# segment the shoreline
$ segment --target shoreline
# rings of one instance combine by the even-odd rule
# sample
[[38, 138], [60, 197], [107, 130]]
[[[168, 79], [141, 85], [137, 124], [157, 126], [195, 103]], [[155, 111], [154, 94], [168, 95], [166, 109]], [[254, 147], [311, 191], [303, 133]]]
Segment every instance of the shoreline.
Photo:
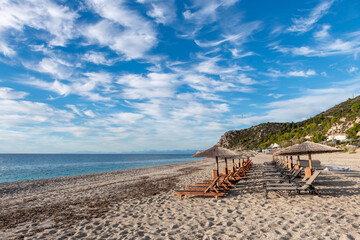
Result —
[[[157, 167], [165, 165], [168, 165], [182, 163], [190, 162], [199, 161], [198, 159], [194, 159], [194, 160], [179, 162], [166, 164], [162, 164], [150, 166], [141, 167], [125, 169], [110, 171], [99, 172], [93, 173], [79, 174], [66, 176], [62, 176], [47, 178], [33, 179], [18, 181], [6, 182], [0, 183], [0, 187], [3, 184], [19, 183], [31, 181], [35, 181], [52, 179], [61, 178], [69, 178], [79, 176], [83, 177], [82, 176], [86, 177], [88, 175], [92, 175], [108, 173], [123, 171], [141, 169], [146, 168]], [[151, 154], [133, 154], [136, 155], [153, 155]], [[185, 154], [171, 154], [174, 155], [187, 155]], [[81, 154], [84, 155], [95, 155], [93, 154]], [[33, 154], [36, 155], [40, 155], [38, 154]], [[155, 155], [159, 155], [157, 154], [152, 154]], [[100, 154], [98, 155], [102, 155], [104, 154]], [[45, 154], [48, 155], [50, 154]], [[63, 154], [58, 154], [61, 155]]]
[[[7, 183], [0, 184], [0, 229], [4, 229], [11, 228], [22, 222], [43, 220], [54, 215], [52, 212], [57, 212], [56, 217], [62, 220], [69, 217], [69, 211], [63, 211], [68, 205], [92, 208], [97, 208], [84, 216], [75, 216], [74, 219], [91, 218], [99, 214], [103, 213], [111, 202], [117, 202], [132, 198], [151, 196], [168, 189], [173, 188], [179, 177], [198, 170], [197, 167], [191, 165], [208, 165], [209, 161], [205, 159], [186, 162], [167, 164], [155, 166], [99, 173], [51, 178]], [[116, 195], [114, 192], [115, 189], [120, 192], [126, 192], [126, 197]], [[157, 187], [146, 181], [151, 178], [157, 181]], [[127, 192], [127, 189], [137, 190], [131, 193]], [[39, 202], [34, 206], [30, 205], [35, 201]], [[98, 195], [101, 191], [102, 195]]]
[[0, 236], [6, 239], [63, 239], [67, 238], [78, 239], [195, 239], [281, 239], [342, 239], [360, 239], [360, 229], [357, 224], [360, 220], [360, 154], [335, 153], [331, 154], [315, 155], [313, 159], [322, 161], [322, 166], [350, 166], [351, 172], [337, 172], [323, 171], [316, 184], [322, 195], [321, 197], [305, 194], [289, 197], [285, 195], [271, 194], [269, 199], [265, 199], [261, 183], [263, 163], [273, 160], [271, 155], [259, 154], [252, 158], [254, 165], [250, 172], [223, 198], [189, 197], [181, 201], [172, 192], [211, 177], [211, 171], [215, 165], [214, 161], [207, 159], [137, 169], [76, 176], [55, 178], [59, 181], [43, 180], [29, 181], [34, 184], [21, 183], [8, 188], [7, 194], [3, 192], [0, 184]]

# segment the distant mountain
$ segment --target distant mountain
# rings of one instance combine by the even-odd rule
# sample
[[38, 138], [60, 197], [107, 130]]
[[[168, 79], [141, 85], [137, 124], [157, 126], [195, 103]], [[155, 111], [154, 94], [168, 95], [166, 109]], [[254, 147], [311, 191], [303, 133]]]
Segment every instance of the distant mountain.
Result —
[[328, 136], [345, 135], [351, 139], [358, 139], [360, 136], [360, 95], [339, 104], [309, 119], [300, 122], [272, 123], [263, 123], [246, 129], [229, 131], [222, 135], [218, 143], [220, 146], [228, 148], [245, 149], [251, 149], [266, 148], [273, 143], [278, 143], [280, 146], [285, 147], [297, 143], [303, 142], [309, 139], [315, 142], [320, 142], [326, 140]]

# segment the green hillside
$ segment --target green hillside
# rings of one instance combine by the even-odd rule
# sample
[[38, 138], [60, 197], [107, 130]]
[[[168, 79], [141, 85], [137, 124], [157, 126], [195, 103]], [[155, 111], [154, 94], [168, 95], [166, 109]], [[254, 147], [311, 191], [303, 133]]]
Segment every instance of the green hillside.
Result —
[[265, 123], [245, 129], [228, 131], [220, 139], [219, 144], [224, 147], [231, 148], [251, 149], [266, 148], [273, 143], [277, 143], [284, 147], [297, 143], [300, 143], [306, 141], [306, 136], [310, 137], [313, 142], [321, 142], [326, 140], [326, 134], [330, 128], [334, 126], [334, 124], [346, 126], [350, 124], [351, 128], [347, 129], [344, 133], [351, 139], [356, 139], [360, 137], [357, 135], [360, 130], [360, 123], [355, 123], [356, 118], [360, 116], [360, 96], [350, 99], [335, 106], [311, 118], [300, 122], [282, 123]]

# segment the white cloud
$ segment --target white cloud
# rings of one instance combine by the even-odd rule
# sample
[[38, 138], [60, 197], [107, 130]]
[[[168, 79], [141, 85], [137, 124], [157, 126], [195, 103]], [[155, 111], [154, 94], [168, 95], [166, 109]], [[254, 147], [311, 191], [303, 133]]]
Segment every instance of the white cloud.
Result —
[[[45, 73], [48, 73], [60, 79], [65, 79], [71, 76], [71, 72], [67, 65], [61, 64], [64, 63], [58, 60], [59, 59], [47, 58], [43, 58], [39, 63], [38, 65], [34, 70]], [[31, 64], [26, 64], [27, 67], [31, 69], [31, 68], [35, 67]]]
[[97, 116], [93, 113], [93, 111], [92, 110], [86, 110], [82, 112], [87, 116], [93, 118]]
[[176, 18], [176, 8], [175, 1], [173, 0], [136, 0], [139, 2], [147, 5], [148, 8], [147, 15], [153, 18], [154, 18], [157, 23], [161, 23], [165, 25], [172, 23]]
[[195, 42], [198, 46], [203, 47], [214, 47], [226, 42], [229, 42], [236, 45], [240, 45], [248, 41], [249, 41], [249, 36], [256, 30], [260, 28], [261, 22], [259, 21], [253, 21], [255, 22], [251, 22], [244, 24], [242, 24], [235, 30], [239, 32], [226, 35], [223, 35], [223, 39], [219, 40], [204, 42], [206, 41], [195, 40]]
[[89, 51], [82, 56], [82, 60], [93, 63], [97, 65], [106, 65], [111, 66], [113, 63], [113, 61], [109, 59], [106, 59], [106, 55], [105, 54], [101, 52]]
[[331, 27], [328, 25], [324, 25], [322, 30], [320, 32], [316, 32], [314, 35], [315, 38], [320, 41], [316, 42], [316, 44], [312, 46], [291, 47], [283, 46], [279, 45], [279, 41], [268, 45], [271, 48], [279, 52], [296, 55], [311, 57], [315, 56], [322, 57], [330, 56], [335, 55], [345, 55], [347, 54], [354, 55], [355, 59], [360, 51], [360, 35], [358, 31], [352, 32], [341, 36], [336, 38], [332, 37], [327, 30]]
[[71, 92], [71, 87], [57, 80], [50, 82], [45, 81], [34, 78], [29, 78], [31, 79], [26, 81], [21, 82], [28, 85], [34, 86], [38, 88], [54, 92], [62, 96], [66, 96], [70, 94]]
[[51, 46], [64, 46], [68, 40], [74, 38], [76, 34], [75, 24], [74, 23], [78, 16], [77, 13], [71, 10], [67, 7], [58, 5], [52, 1], [46, 0], [18, 1], [4, 0], [0, 2], [0, 13], [1, 19], [0, 24], [0, 50], [6, 55], [13, 56], [15, 51], [6, 45], [4, 40], [1, 42], [1, 37], [9, 30], [11, 35], [13, 30], [22, 32], [25, 26], [38, 30], [43, 30], [47, 32], [49, 40], [48, 44]]
[[247, 52], [242, 53], [244, 52], [243, 51], [236, 48], [232, 48], [234, 49], [229, 49], [232, 54], [233, 57], [236, 58], [241, 58], [249, 56], [256, 55], [255, 53], [251, 51]]
[[291, 71], [285, 73], [277, 70], [271, 69], [270, 68], [268, 73], [265, 73], [265, 75], [277, 78], [278, 77], [309, 77], [317, 75], [316, 71], [312, 69], [308, 69], [307, 71], [302, 70], [298, 71], [299, 70]]
[[324, 39], [329, 38], [330, 34], [329, 36], [328, 30], [332, 27], [329, 25], [323, 25], [321, 30], [319, 31], [314, 33], [314, 37], [319, 40], [320, 40]]
[[[16, 55], [16, 51], [9, 47], [6, 43], [1, 41], [1, 38], [0, 40], [0, 54], [1, 52], [4, 56], [11, 57], [12, 57]], [[0, 33], [0, 39], [1, 37], [1, 31]]]
[[227, 8], [235, 4], [239, 0], [227, 0], [223, 1], [213, 0], [193, 0], [193, 4], [190, 8], [183, 12], [183, 15], [186, 20], [195, 22], [198, 24], [211, 23], [217, 20], [218, 16], [217, 15], [217, 10], [222, 7]]
[[258, 83], [257, 81], [249, 77], [242, 73], [240, 74], [239, 74], [231, 76], [231, 75], [227, 77], [233, 78], [235, 82], [236, 82], [246, 85], [253, 85]]
[[87, 127], [79, 126], [75, 126], [71, 125], [67, 126], [66, 125], [64, 126], [57, 126], [49, 127], [48, 130], [49, 132], [58, 133], [65, 133], [70, 134], [78, 138], [83, 138], [88, 135], [94, 130], [92, 129]]
[[46, 104], [37, 102], [26, 101], [20, 100], [10, 100], [6, 99], [2, 100], [0, 98], [0, 124], [7, 127], [19, 125], [35, 124], [44, 123], [52, 123], [61, 121], [68, 122], [75, 116], [67, 111], [55, 109]]
[[82, 114], [80, 110], [74, 105], [70, 104], [67, 104], [64, 106], [70, 109], [76, 114], [79, 116], [82, 116]]
[[28, 93], [20, 91], [14, 91], [13, 89], [5, 87], [0, 87], [0, 99], [21, 99], [28, 95]]
[[302, 33], [307, 32], [312, 29], [317, 22], [326, 14], [334, 2], [336, 0], [324, 0], [314, 8], [310, 12], [309, 16], [305, 17], [295, 18], [292, 19], [293, 23], [293, 25], [288, 28], [287, 31], [292, 32], [298, 32]]
[[200, 121], [205, 121], [212, 118], [212, 116], [229, 111], [229, 107], [226, 103], [220, 104], [212, 104], [208, 107], [200, 103], [196, 102], [189, 102], [184, 105], [185, 106], [178, 107], [171, 111], [170, 114], [173, 118], [179, 120], [188, 118], [193, 119]]
[[108, 96], [102, 96], [113, 93], [112, 86], [112, 75], [108, 73], [100, 72], [88, 72], [83, 74], [84, 77], [77, 78], [76, 80], [71, 79], [70, 83], [66, 84], [58, 80], [51, 82], [46, 81], [34, 78], [26, 81], [22, 80], [21, 83], [33, 86], [42, 89], [51, 91], [56, 93], [62, 96], [67, 96], [70, 94], [75, 94], [86, 98], [92, 101], [109, 101], [111, 98]]
[[357, 71], [358, 69], [359, 68], [353, 66], [349, 68], [348, 71], [350, 73]]
[[193, 71], [196, 71], [202, 73], [217, 75], [222, 74], [226, 74], [235, 73], [239, 71], [251, 71], [255, 70], [252, 67], [248, 66], [240, 66], [234, 65], [229, 67], [225, 66], [222, 66], [218, 63], [222, 61], [222, 59], [218, 57], [213, 57], [209, 58], [205, 57], [200, 57], [201, 61], [193, 66]]
[[276, 99], [280, 98], [284, 96], [284, 94], [268, 93], [270, 94], [266, 95], [272, 97]]
[[157, 44], [156, 33], [152, 24], [136, 12], [129, 9], [123, 4], [123, 1], [103, 0], [96, 1], [94, 0], [90, 0], [86, 2], [94, 11], [104, 18], [97, 23], [96, 24], [85, 27], [83, 33], [91, 42], [106, 46], [120, 54], [123, 54], [128, 60], [140, 58], [144, 57], [145, 53]]
[[112, 88], [112, 84], [113, 78], [111, 74], [104, 72], [88, 72], [83, 74], [85, 77], [77, 79], [77, 80], [72, 82], [71, 89], [72, 93], [85, 97], [92, 101], [109, 101], [112, 99], [108, 96], [103, 96], [113, 92]]
[[305, 72], [306, 71], [292, 71], [288, 73], [288, 76], [293, 77], [306, 77], [315, 76], [316, 74], [316, 72], [314, 70], [310, 69]]
[[357, 38], [349, 40], [335, 39], [336, 40], [331, 39], [319, 45], [312, 47], [305, 46], [299, 47], [292, 47], [274, 46], [273, 49], [283, 53], [290, 53], [294, 55], [297, 55], [310, 57], [314, 56], [323, 57], [334, 55], [357, 54], [360, 50], [360, 39]]
[[202, 24], [206, 21], [212, 22], [216, 20], [216, 9], [222, 5], [220, 4], [215, 1], [209, 1], [206, 5], [201, 2], [203, 1], [195, 1], [195, 6], [199, 8], [199, 10], [192, 11], [189, 9], [183, 12], [183, 17], [187, 20], [189, 20]]
[[256, 82], [250, 78], [248, 78], [243, 74], [237, 75], [239, 76], [233, 75], [225, 75], [221, 76], [221, 80], [217, 80], [200, 74], [194, 74], [190, 73], [188, 74], [184, 74], [182, 79], [184, 83], [188, 85], [192, 88], [200, 92], [201, 94], [196, 96], [206, 99], [210, 99], [215, 100], [215, 99], [222, 100], [214, 95], [209, 95], [210, 92], [215, 94], [219, 92], [246, 92], [248, 93], [253, 91], [253, 89], [246, 86], [239, 85], [241, 84], [250, 85]]
[[176, 87], [179, 83], [176, 74], [158, 73], [150, 73], [145, 76], [132, 74], [122, 75], [124, 76], [119, 77], [117, 83], [123, 86], [122, 89], [123, 93], [122, 94], [125, 99], [129, 99], [164, 98], [170, 98], [175, 96], [176, 91]]
[[122, 125], [127, 124], [133, 124], [137, 122], [141, 119], [144, 118], [144, 115], [136, 113], [126, 112], [122, 112], [118, 113], [115, 113], [111, 114], [111, 120], [110, 118], [111, 123], [116, 124]]

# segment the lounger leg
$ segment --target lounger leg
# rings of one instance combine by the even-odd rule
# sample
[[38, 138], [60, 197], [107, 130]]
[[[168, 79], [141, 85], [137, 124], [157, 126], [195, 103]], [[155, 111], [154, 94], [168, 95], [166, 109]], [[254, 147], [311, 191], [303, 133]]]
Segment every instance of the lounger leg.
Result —
[[182, 199], [182, 195], [179, 195], [180, 199], [181, 201]]

